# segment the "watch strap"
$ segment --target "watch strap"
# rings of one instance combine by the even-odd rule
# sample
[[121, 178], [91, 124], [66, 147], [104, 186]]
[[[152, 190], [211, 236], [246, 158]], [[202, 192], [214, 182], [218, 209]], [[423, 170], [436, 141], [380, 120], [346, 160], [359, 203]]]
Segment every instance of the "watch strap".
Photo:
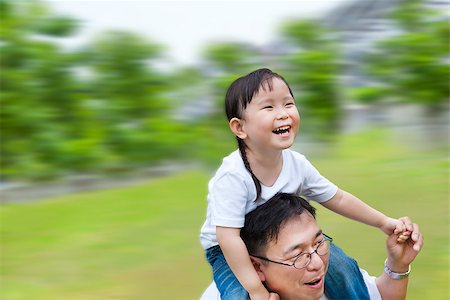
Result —
[[392, 270], [387, 266], [387, 260], [385, 260], [384, 265], [384, 272], [390, 277], [395, 280], [399, 280], [407, 278], [409, 275], [411, 270], [411, 266], [409, 264], [408, 269], [408, 271], [403, 273], [399, 273]]

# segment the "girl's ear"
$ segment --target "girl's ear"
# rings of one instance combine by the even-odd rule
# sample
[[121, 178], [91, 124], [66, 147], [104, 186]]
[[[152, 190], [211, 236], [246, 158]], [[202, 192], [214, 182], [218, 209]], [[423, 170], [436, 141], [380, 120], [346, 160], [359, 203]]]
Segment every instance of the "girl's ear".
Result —
[[229, 122], [229, 126], [231, 130], [235, 135], [241, 139], [245, 139], [247, 136], [246, 132], [245, 134], [244, 126], [243, 126], [245, 121], [241, 119], [236, 118], [232, 118]]
[[256, 259], [252, 257], [250, 257], [252, 263], [254, 268], [256, 271], [261, 281], [261, 282], [265, 282], [265, 275], [261, 267], [262, 267], [262, 263]]

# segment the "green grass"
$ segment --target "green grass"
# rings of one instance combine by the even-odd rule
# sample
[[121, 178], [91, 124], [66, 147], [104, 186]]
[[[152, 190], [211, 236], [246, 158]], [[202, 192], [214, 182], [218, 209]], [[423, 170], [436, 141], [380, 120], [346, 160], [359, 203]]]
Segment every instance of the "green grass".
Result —
[[[197, 299], [211, 280], [210, 272], [199, 243], [198, 235], [205, 216], [207, 183], [209, 175], [202, 171], [182, 173], [123, 188], [74, 194], [26, 204], [1, 205], [1, 251], [0, 298], [4, 300], [31, 299], [35, 300], [116, 299]], [[347, 137], [325, 158], [313, 158], [313, 162], [322, 173], [344, 189], [356, 195], [374, 207], [394, 217], [407, 215], [420, 225], [426, 240], [425, 247], [412, 266], [408, 299], [449, 299], [448, 186], [448, 160], [446, 151], [418, 152], [394, 146], [386, 132], [373, 132], [368, 134]], [[374, 275], [380, 274], [385, 256], [384, 235], [379, 231], [335, 215], [319, 208], [318, 218], [322, 227], [347, 252], [358, 259], [360, 265]]]

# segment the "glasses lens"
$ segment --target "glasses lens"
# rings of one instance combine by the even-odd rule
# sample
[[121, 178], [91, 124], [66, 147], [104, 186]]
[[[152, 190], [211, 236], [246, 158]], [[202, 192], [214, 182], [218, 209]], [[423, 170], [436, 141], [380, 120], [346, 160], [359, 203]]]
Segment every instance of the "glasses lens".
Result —
[[[304, 253], [298, 256], [296, 260], [294, 262], [294, 267], [298, 269], [304, 268], [305, 267], [309, 264], [311, 260], [311, 256], [314, 252], [310, 254], [308, 253]], [[328, 253], [330, 248], [331, 240], [323, 240], [317, 247], [315, 251], [318, 255], [322, 256]]]
[[318, 255], [324, 255], [328, 253], [331, 241], [329, 240], [323, 240], [319, 245], [316, 251]]
[[310, 259], [310, 255], [308, 253], [304, 253], [300, 255], [299, 255], [295, 261], [294, 262], [294, 267], [298, 269], [300, 269], [306, 267], [309, 263]]

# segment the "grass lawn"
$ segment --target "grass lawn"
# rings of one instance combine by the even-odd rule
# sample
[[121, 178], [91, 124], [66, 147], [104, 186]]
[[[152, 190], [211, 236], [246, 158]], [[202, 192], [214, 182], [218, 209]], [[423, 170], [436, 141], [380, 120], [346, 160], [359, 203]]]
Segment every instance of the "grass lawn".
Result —
[[[210, 175], [203, 171], [192, 171], [154, 180], [123, 188], [73, 194], [26, 204], [1, 205], [1, 251], [0, 298], [6, 300], [31, 299], [35, 300], [116, 299], [197, 299], [211, 280], [210, 272], [199, 243], [198, 235], [205, 216], [207, 182]], [[313, 163], [324, 175], [344, 189], [351, 192], [376, 208], [394, 217], [408, 215], [420, 225], [427, 243], [412, 267], [408, 299], [449, 299], [449, 292], [448, 159], [446, 151], [418, 152], [394, 146], [386, 132], [373, 133], [346, 137], [327, 158], [312, 158]], [[381, 273], [385, 257], [384, 236], [379, 230], [367, 227], [320, 209], [318, 215], [321, 226], [347, 252], [358, 259], [359, 264], [375, 276]]]

